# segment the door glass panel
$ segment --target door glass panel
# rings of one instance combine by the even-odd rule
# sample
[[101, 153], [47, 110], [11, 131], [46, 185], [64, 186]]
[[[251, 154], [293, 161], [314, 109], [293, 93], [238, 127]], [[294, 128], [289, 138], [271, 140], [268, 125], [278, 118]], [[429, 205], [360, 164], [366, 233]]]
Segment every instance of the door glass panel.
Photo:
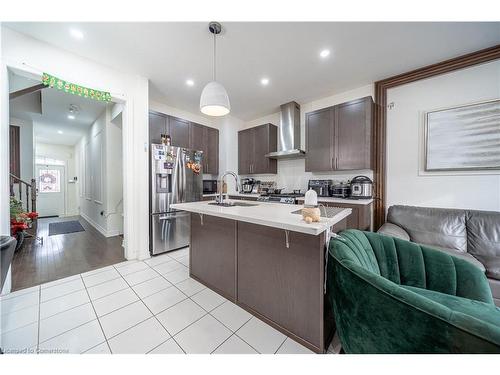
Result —
[[55, 169], [39, 169], [39, 191], [42, 193], [59, 193], [61, 190], [60, 171]]

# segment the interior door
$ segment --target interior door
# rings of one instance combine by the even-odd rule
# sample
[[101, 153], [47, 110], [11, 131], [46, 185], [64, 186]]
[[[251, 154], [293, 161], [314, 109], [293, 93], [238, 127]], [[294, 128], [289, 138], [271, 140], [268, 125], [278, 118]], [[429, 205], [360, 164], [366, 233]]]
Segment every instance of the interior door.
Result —
[[53, 216], [63, 216], [65, 213], [65, 170], [64, 166], [56, 165], [36, 165], [36, 172], [38, 192], [37, 203], [37, 210], [40, 217]]

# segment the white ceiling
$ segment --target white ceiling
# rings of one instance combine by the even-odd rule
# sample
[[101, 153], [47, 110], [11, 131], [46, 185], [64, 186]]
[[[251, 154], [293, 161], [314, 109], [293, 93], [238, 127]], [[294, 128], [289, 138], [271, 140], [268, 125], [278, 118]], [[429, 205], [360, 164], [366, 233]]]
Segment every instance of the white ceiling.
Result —
[[[226, 88], [230, 97], [233, 115], [244, 120], [249, 120], [278, 111], [280, 104], [293, 100], [302, 103], [368, 84], [390, 76], [500, 43], [500, 23], [364, 23], [346, 22], [310, 23], [274, 22], [268, 23], [223, 22], [223, 33], [217, 41], [218, 79]], [[204, 85], [211, 79], [212, 65], [212, 40], [205, 23], [5, 23], [11, 28], [75, 53], [122, 70], [139, 74], [150, 79], [150, 99], [164, 102], [177, 108], [199, 113], [199, 96]], [[80, 29], [84, 34], [84, 40], [76, 40], [68, 34], [71, 27]], [[331, 57], [321, 60], [318, 53], [325, 48], [331, 49]], [[259, 83], [262, 76], [270, 79], [269, 85], [265, 88]], [[189, 78], [196, 82], [192, 88], [184, 83]]]
[[[11, 100], [10, 112], [10, 116], [33, 121], [35, 141], [44, 143], [68, 145], [74, 145], [83, 137], [90, 127], [105, 109], [106, 105], [105, 103], [92, 100], [49, 88], [41, 90], [42, 102], [42, 114], [30, 112], [26, 111], [26, 107], [22, 105], [17, 105], [17, 99]], [[15, 91], [20, 87], [25, 88], [41, 83], [40, 81], [31, 80], [15, 74], [9, 73], [9, 80], [10, 92]], [[73, 120], [68, 119], [69, 109], [71, 104], [77, 105], [80, 109]], [[61, 134], [57, 133], [60, 131], [64, 132]]]

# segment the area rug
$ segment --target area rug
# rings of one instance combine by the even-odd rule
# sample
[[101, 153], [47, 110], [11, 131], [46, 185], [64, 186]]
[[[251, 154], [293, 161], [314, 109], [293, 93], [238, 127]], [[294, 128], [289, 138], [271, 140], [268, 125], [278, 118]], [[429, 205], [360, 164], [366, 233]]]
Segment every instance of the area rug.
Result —
[[61, 222], [49, 223], [49, 236], [63, 234], [85, 231], [85, 230], [79, 221], [63, 221]]

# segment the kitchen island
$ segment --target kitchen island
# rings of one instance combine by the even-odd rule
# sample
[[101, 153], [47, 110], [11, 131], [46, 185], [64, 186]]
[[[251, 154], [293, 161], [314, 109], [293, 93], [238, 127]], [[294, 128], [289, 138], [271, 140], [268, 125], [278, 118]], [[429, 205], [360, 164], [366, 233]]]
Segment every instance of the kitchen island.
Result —
[[351, 213], [350, 209], [332, 209], [328, 218], [322, 217], [319, 223], [306, 224], [296, 212], [304, 206], [256, 202], [239, 202], [239, 206], [225, 207], [203, 202], [173, 204], [173, 208], [191, 213], [190, 258], [190, 276], [222, 295], [264, 321], [318, 353], [325, 352], [325, 344], [332, 334], [333, 320], [324, 295], [325, 259], [325, 244], [329, 230], [337, 231], [345, 228], [345, 220]]

